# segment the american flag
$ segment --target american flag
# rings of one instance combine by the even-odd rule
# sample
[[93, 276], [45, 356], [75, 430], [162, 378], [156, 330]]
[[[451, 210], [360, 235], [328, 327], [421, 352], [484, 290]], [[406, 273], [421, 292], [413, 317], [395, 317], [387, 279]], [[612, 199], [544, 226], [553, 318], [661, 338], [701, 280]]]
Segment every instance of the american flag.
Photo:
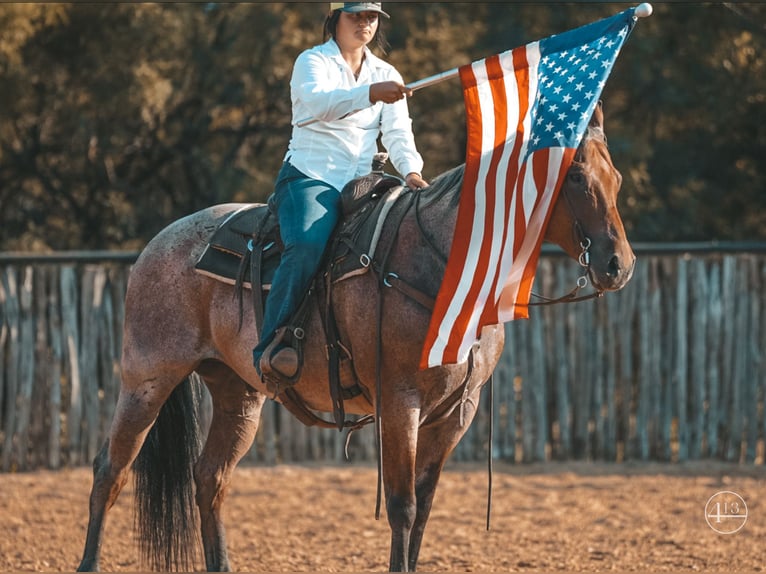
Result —
[[634, 7], [618, 15], [484, 59], [460, 68], [466, 108], [467, 138], [466, 164], [455, 233], [443, 281], [437, 299], [421, 357], [421, 368], [464, 362], [483, 327], [529, 316], [527, 308], [544, 232], [562, 182], [584, 134], [616, 57], [635, 23]]

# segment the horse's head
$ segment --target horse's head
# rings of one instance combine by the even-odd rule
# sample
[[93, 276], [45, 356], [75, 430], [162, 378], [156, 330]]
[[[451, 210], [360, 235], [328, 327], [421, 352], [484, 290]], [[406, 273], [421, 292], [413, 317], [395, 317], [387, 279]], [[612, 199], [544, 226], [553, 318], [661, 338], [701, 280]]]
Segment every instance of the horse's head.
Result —
[[572, 257], [587, 267], [590, 279], [596, 289], [604, 291], [621, 289], [631, 278], [635, 262], [635, 256], [627, 239], [623, 223], [617, 208], [617, 198], [623, 177], [613, 164], [607, 146], [603, 126], [603, 112], [599, 103], [592, 117], [589, 127], [563, 183], [547, 229], [545, 239], [559, 245]]

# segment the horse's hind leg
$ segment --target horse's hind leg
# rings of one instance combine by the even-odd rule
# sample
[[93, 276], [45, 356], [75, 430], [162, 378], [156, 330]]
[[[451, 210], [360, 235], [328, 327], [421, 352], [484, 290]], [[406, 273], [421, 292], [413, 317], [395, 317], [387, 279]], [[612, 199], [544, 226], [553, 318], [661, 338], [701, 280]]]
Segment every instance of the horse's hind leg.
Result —
[[220, 363], [203, 363], [198, 370], [209, 389], [213, 400], [213, 416], [207, 440], [200, 458], [194, 468], [197, 504], [200, 512], [202, 537], [207, 571], [228, 571], [229, 567], [224, 526], [221, 519], [221, 510], [232, 473], [237, 464], [250, 448], [257, 430], [265, 397], [251, 388], [226, 366]]
[[93, 484], [90, 497], [89, 510], [89, 521], [84, 552], [78, 571], [97, 571], [99, 567], [99, 557], [105, 522], [106, 514], [113, 505], [129, 476], [130, 466], [138, 454], [148, 432], [171, 391], [183, 377], [163, 379], [154, 378], [135, 385], [125, 384], [130, 378], [130, 373], [123, 371], [123, 381], [109, 437], [93, 462]]

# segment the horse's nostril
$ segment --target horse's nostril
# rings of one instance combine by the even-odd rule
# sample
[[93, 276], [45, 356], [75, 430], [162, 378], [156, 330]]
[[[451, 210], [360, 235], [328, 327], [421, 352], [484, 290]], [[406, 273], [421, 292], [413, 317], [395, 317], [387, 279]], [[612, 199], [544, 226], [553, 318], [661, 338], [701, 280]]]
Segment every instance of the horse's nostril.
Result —
[[610, 260], [607, 267], [607, 274], [611, 277], [617, 277], [621, 270], [620, 260], [618, 256], [614, 255]]

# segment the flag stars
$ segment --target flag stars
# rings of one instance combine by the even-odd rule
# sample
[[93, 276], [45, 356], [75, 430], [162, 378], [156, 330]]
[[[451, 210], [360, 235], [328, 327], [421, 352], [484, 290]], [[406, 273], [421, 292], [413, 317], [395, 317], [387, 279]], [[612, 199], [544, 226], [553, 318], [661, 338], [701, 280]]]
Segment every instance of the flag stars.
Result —
[[542, 54], [538, 65], [534, 115], [532, 119], [528, 143], [528, 153], [541, 148], [552, 146], [576, 147], [579, 143], [579, 136], [586, 127], [593, 110], [593, 102], [604, 86], [606, 77], [613, 64], [623, 39], [618, 36], [617, 29], [607, 35], [579, 45], [569, 44], [567, 49], [557, 53], [545, 53], [546, 44], [541, 44]]

